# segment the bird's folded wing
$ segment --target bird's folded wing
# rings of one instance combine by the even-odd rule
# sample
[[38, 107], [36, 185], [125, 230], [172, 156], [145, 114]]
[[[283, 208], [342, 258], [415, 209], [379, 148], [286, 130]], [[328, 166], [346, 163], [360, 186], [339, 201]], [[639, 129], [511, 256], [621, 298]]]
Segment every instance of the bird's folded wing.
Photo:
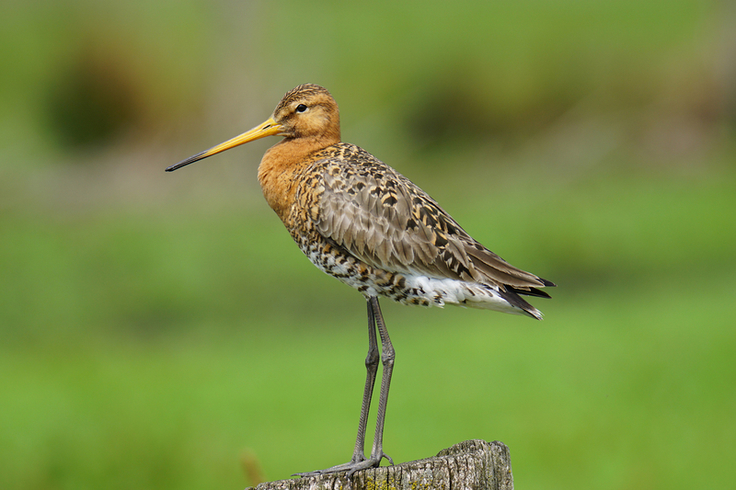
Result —
[[495, 285], [507, 285], [522, 289], [544, 286], [544, 281], [534, 275], [515, 268], [472, 238], [427, 194], [403, 176], [368, 153], [355, 146], [356, 153], [351, 156], [351, 166], [339, 161], [322, 161], [324, 190], [319, 201], [319, 217], [316, 224], [319, 232], [345, 249], [360, 260], [372, 266], [399, 273], [419, 273], [434, 277], [457, 279]]

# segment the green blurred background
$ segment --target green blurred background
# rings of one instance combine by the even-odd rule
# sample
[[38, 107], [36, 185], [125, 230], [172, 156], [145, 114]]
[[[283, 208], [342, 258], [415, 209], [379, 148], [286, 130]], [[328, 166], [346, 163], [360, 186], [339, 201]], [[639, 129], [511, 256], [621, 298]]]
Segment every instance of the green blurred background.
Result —
[[300, 253], [261, 196], [255, 177], [258, 160], [271, 141], [253, 143], [170, 175], [163, 168], [264, 121], [285, 91], [303, 82], [329, 87], [342, 109], [343, 139], [361, 145], [403, 173], [435, 197], [472, 235], [514, 264], [558, 283], [551, 300], [535, 300], [546, 321], [459, 308], [428, 310], [384, 303], [384, 311], [398, 355], [386, 427], [385, 450], [398, 462], [422, 458], [465, 439], [503, 440], [510, 448], [517, 489], [631, 489], [730, 488], [736, 486], [736, 298], [736, 11], [732, 3], [691, 0], [424, 2], [373, 1], [366, 7], [339, 2], [247, 1], [9, 2], [0, 17], [0, 489], [234, 488], [345, 462], [351, 454], [362, 390], [367, 339], [364, 301], [356, 292], [317, 271]]

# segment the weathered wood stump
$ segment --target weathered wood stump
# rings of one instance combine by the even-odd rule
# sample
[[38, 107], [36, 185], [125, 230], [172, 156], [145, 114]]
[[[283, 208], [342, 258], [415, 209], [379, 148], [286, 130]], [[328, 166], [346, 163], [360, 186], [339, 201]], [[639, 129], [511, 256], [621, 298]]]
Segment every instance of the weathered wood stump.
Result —
[[256, 486], [255, 490], [422, 490], [436, 489], [449, 490], [513, 490], [513, 480], [508, 446], [498, 441], [489, 443], [482, 440], [469, 440], [457, 444], [438, 453], [436, 457], [356, 472], [352, 477], [347, 477], [345, 473], [332, 474], [262, 483]]

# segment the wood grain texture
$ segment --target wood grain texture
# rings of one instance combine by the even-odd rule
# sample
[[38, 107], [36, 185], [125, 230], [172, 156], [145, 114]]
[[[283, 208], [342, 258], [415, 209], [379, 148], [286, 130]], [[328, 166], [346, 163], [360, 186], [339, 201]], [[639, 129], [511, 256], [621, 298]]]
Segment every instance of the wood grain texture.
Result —
[[513, 480], [509, 450], [507, 446], [498, 441], [469, 440], [457, 444], [438, 453], [435, 457], [389, 466], [358, 471], [351, 478], [344, 473], [332, 474], [262, 483], [251, 489], [256, 490], [427, 490], [513, 490]]

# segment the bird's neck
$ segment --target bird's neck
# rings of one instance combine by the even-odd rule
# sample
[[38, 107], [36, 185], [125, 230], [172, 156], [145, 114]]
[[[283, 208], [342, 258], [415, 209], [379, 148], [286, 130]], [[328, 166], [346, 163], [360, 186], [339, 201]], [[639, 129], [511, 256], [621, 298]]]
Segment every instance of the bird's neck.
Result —
[[296, 139], [285, 139], [270, 148], [264, 155], [258, 169], [258, 179], [265, 198], [270, 206], [285, 223], [294, 199], [297, 181], [294, 177], [302, 171], [310, 162], [309, 155], [326, 147], [339, 142], [339, 137], [335, 142], [333, 138], [317, 138], [313, 139], [300, 138]]

